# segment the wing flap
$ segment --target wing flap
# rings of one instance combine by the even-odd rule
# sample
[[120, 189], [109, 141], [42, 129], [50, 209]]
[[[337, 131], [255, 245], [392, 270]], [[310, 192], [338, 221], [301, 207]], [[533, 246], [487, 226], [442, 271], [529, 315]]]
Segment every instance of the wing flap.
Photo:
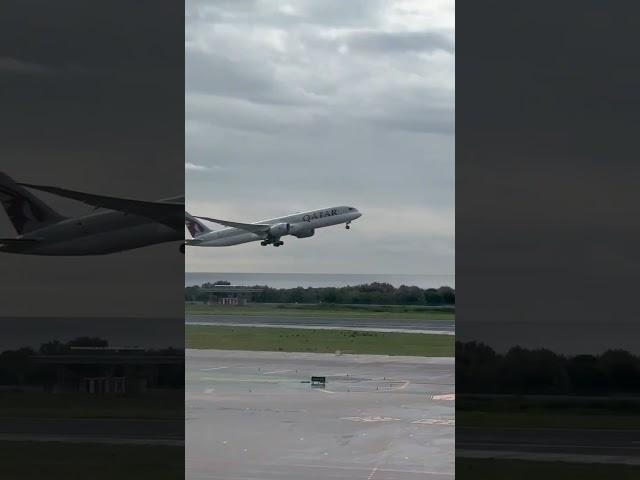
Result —
[[201, 216], [194, 216], [198, 218], [230, 227], [236, 228], [248, 231], [252, 233], [261, 234], [267, 233], [272, 225], [264, 224], [251, 224], [236, 222], [234, 222], [207, 217]]

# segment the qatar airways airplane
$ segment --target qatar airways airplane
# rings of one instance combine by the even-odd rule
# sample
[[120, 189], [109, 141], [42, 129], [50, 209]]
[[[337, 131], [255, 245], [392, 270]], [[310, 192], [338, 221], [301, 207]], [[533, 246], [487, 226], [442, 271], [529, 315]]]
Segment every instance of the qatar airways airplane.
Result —
[[[0, 202], [18, 235], [12, 238], [0, 238], [0, 252], [29, 255], [66, 256], [100, 255], [124, 251], [166, 242], [180, 242], [179, 250], [184, 254], [184, 229], [181, 220], [184, 210], [184, 196], [157, 201], [149, 201], [117, 198], [64, 189], [58, 187], [15, 183], [9, 176], [0, 172]], [[89, 214], [75, 217], [66, 217], [54, 210], [24, 187], [38, 190], [79, 201], [92, 206], [97, 210]]]
[[[347, 206], [334, 207], [298, 213], [287, 216], [254, 223], [242, 223], [216, 219], [208, 217], [193, 216], [185, 212], [185, 224], [193, 238], [185, 241], [187, 245], [206, 247], [216, 247], [236, 245], [260, 240], [262, 246], [272, 245], [277, 248], [285, 243], [280, 238], [289, 235], [299, 238], [305, 238], [313, 236], [316, 229], [345, 223], [345, 229], [350, 229], [350, 223], [362, 215], [356, 208]], [[223, 225], [229, 228], [213, 231], [197, 219], [205, 220]]]

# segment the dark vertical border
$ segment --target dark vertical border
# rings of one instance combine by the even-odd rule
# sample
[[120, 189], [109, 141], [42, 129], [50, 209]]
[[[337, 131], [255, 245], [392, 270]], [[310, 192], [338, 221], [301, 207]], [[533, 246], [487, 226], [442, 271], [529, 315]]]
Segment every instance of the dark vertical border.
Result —
[[[184, 259], [179, 240], [105, 256], [55, 257], [0, 253], [0, 464], [3, 478], [115, 478], [182, 478], [184, 474], [184, 336], [183, 297]], [[18, 182], [47, 185], [112, 197], [151, 201], [184, 195], [184, 3], [158, 0], [100, 2], [23, 0], [2, 2], [0, 12], [0, 170]], [[93, 207], [48, 193], [34, 192], [35, 196], [65, 216], [87, 215]], [[4, 212], [0, 212], [1, 238], [13, 237], [16, 233]]]
[[639, 166], [636, 157], [639, 64], [634, 40], [636, 9], [620, 2], [483, 2], [457, 1], [457, 136], [457, 327], [457, 474], [459, 478], [621, 477], [638, 475], [636, 444], [640, 426], [634, 420], [640, 408], [640, 339], [636, 318], [636, 287], [638, 283], [636, 197]]

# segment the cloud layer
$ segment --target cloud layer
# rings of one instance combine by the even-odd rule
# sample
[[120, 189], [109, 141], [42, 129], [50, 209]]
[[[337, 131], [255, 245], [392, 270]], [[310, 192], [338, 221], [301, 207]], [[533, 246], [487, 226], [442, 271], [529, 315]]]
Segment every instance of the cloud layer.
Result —
[[339, 228], [322, 230], [314, 239], [288, 241], [285, 249], [264, 249], [255, 244], [223, 249], [189, 249], [186, 261], [187, 271], [269, 271], [359, 273], [452, 273], [454, 269], [454, 2], [393, 1], [299, 1], [291, 2], [190, 0], [186, 1], [185, 82], [187, 205], [194, 213], [243, 221], [258, 220], [331, 205], [353, 204], [365, 213], [349, 233]]

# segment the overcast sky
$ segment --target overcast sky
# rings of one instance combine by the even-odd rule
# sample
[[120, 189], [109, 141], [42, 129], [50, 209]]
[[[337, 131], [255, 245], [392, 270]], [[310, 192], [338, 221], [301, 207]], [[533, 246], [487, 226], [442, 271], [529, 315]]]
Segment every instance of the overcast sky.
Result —
[[[107, 2], [95, 4], [77, 0], [53, 4], [45, 0], [16, 0], [8, 3], [0, 18], [0, 169], [19, 182], [50, 185], [94, 193], [144, 200], [154, 200], [183, 194], [183, 101], [182, 8], [173, 1]], [[178, 241], [173, 243], [103, 256], [73, 257], [41, 257], [0, 253], [0, 316], [182, 316], [182, 280], [183, 258], [178, 249]], [[39, 197], [62, 214], [70, 216], [91, 213], [92, 208], [77, 202], [38, 192]], [[0, 237], [14, 237], [16, 233], [3, 211], [0, 215]]]
[[354, 205], [364, 213], [349, 232], [340, 227], [319, 230], [313, 239], [286, 238], [284, 248], [264, 248], [256, 243], [226, 248], [188, 248], [186, 271], [385, 273], [454, 273], [454, 122], [454, 1], [409, 1], [343, 0], [314, 1], [215, 1], [187, 0], [185, 8], [185, 122], [187, 206], [191, 213], [239, 221], [255, 221], [333, 205]]

